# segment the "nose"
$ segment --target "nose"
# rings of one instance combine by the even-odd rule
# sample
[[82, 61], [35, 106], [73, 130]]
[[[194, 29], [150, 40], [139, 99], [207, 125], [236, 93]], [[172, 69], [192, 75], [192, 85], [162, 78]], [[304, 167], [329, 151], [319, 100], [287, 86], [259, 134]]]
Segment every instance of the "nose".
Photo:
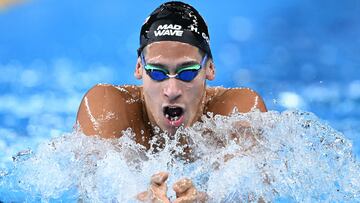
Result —
[[173, 78], [169, 78], [165, 83], [164, 92], [164, 96], [170, 100], [171, 101], [175, 101], [182, 96], [182, 91], [180, 87], [179, 86], [177, 79]]

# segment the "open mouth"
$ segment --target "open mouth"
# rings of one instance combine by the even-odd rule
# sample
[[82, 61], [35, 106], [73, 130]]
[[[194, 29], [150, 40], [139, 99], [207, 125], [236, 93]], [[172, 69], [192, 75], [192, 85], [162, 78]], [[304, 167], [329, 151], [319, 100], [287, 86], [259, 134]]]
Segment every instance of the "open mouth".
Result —
[[164, 107], [163, 110], [164, 115], [168, 121], [169, 121], [170, 125], [176, 126], [180, 126], [183, 120], [183, 116], [184, 112], [183, 108], [175, 106], [166, 106], [168, 107]]

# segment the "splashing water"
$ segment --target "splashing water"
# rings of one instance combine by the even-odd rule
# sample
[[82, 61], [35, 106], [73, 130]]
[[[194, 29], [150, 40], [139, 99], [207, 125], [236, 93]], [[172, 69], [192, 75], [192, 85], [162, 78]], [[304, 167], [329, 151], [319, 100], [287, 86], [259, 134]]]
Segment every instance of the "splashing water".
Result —
[[[159, 133], [153, 140], [153, 147], [148, 151], [134, 142], [132, 130], [127, 130], [121, 138], [110, 140], [85, 136], [78, 131], [70, 134], [55, 138], [48, 142], [40, 145], [34, 152], [30, 150], [21, 152], [15, 157], [12, 169], [0, 171], [0, 201], [9, 202], [55, 201], [74, 202], [81, 200], [88, 202], [136, 202], [135, 195], [147, 189], [151, 176], [159, 171], [167, 171], [171, 174], [167, 182], [169, 187], [182, 177], [191, 178], [198, 190], [206, 192], [209, 197], [209, 202], [234, 202], [245, 201], [256, 202], [260, 199], [270, 201], [286, 200], [300, 202], [329, 202], [360, 201], [360, 163], [352, 156], [351, 142], [341, 134], [322, 122], [311, 113], [296, 111], [287, 111], [280, 113], [274, 111], [262, 113], [256, 111], [246, 114], [234, 113], [230, 116], [204, 116], [201, 123], [196, 123], [192, 128], [180, 128], [173, 137]], [[173, 200], [176, 194], [169, 188], [168, 195]], [[155, 146], [160, 139], [165, 143], [161, 148]], [[179, 146], [179, 142], [188, 144]]]

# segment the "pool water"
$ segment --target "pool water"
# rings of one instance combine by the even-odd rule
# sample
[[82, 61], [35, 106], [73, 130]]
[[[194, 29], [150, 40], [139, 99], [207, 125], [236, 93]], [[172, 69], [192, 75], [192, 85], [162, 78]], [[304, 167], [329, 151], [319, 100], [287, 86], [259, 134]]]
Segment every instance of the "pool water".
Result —
[[[196, 123], [193, 127], [179, 130], [173, 137], [163, 134], [153, 140], [154, 146], [149, 152], [133, 141], [131, 130], [126, 131], [121, 139], [109, 140], [85, 136], [79, 132], [69, 133], [44, 142], [32, 151], [25, 151], [15, 157], [12, 166], [6, 171], [2, 172], [0, 184], [0, 195], [3, 201], [27, 202], [40, 201], [56, 201], [77, 202], [80, 198], [86, 202], [136, 202], [135, 195], [146, 190], [151, 176], [160, 171], [168, 171], [170, 176], [167, 182], [170, 187], [177, 180], [183, 177], [191, 178], [198, 189], [207, 193], [209, 197], [209, 202], [231, 202], [246, 201], [255, 202], [261, 198], [266, 201], [277, 202], [355, 202], [360, 200], [360, 163], [353, 155], [351, 142], [345, 136], [320, 120], [313, 113], [298, 111], [285, 111], [281, 113], [274, 111], [263, 113], [256, 111], [246, 114], [235, 113], [229, 117], [205, 115], [202, 123]], [[183, 153], [184, 148], [178, 144], [180, 139], [186, 139], [193, 151], [184, 158]], [[157, 139], [162, 139], [166, 146], [159, 148]], [[174, 201], [175, 194], [170, 188], [168, 195]], [[251, 127], [241, 127], [244, 122], [251, 123]]]
[[[0, 4], [0, 202], [60, 202], [76, 202], [79, 198], [90, 201], [105, 200], [117, 202], [134, 202], [133, 195], [146, 189], [150, 176], [158, 170], [170, 171], [169, 185], [182, 176], [192, 177], [198, 188], [210, 194], [213, 202], [227, 202], [251, 196], [254, 200], [260, 196], [266, 199], [282, 202], [360, 202], [359, 195], [360, 117], [360, 5], [358, 0], [336, 1], [322, 0], [274, 1], [260, 0], [256, 2], [231, 0], [225, 2], [185, 0], [197, 8], [206, 19], [210, 30], [212, 52], [216, 66], [216, 79], [208, 82], [209, 86], [240, 87], [250, 87], [260, 94], [271, 112], [264, 114], [253, 113], [222, 118], [205, 119], [204, 123], [181, 131], [178, 135], [188, 136], [195, 148], [196, 161], [186, 164], [176, 156], [169, 156], [171, 146], [177, 146], [174, 138], [167, 140], [167, 148], [156, 154], [145, 152], [131, 141], [131, 133], [127, 131], [124, 138], [112, 141], [86, 137], [78, 132], [72, 132], [77, 110], [83, 96], [93, 85], [100, 83], [141, 85], [141, 81], [134, 79], [133, 73], [137, 55], [139, 28], [153, 8], [159, 5], [159, 1], [70, 1], [39, 0], [35, 1], [22, 1], [6, 6]], [[241, 135], [232, 124], [239, 120], [249, 120], [256, 132], [255, 148], [243, 138], [240, 146], [235, 144], [228, 138], [235, 133]], [[214, 138], [226, 143], [226, 149], [216, 145]], [[225, 154], [238, 155], [224, 163]], [[211, 128], [213, 132], [209, 134], [201, 128]], [[169, 194], [173, 200], [174, 194], [169, 189]]]

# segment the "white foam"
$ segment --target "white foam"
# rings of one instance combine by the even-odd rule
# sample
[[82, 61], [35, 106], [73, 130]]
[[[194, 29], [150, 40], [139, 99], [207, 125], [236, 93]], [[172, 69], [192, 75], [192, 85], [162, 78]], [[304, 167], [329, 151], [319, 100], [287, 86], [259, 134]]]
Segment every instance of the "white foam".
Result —
[[[351, 142], [341, 134], [322, 122], [311, 113], [294, 111], [260, 113], [255, 111], [247, 114], [236, 113], [228, 117], [217, 116], [203, 117], [203, 123], [196, 123], [193, 127], [179, 130], [174, 136], [170, 137], [165, 134], [158, 134], [151, 143], [157, 143], [156, 137], [165, 142], [165, 147], [161, 148], [154, 147], [148, 151], [134, 142], [132, 132], [129, 128], [120, 139], [109, 140], [85, 136], [78, 132], [55, 138], [42, 144], [32, 153], [19, 155], [8, 175], [3, 170], [0, 180], [0, 199], [6, 202], [12, 200], [23, 201], [48, 200], [75, 201], [80, 197], [86, 202], [135, 202], [134, 195], [147, 189], [151, 175], [159, 171], [168, 171], [170, 175], [168, 182], [169, 188], [168, 195], [174, 201], [175, 195], [171, 188], [172, 184], [181, 177], [190, 177], [200, 191], [205, 191], [210, 197], [209, 202], [220, 202], [257, 201], [260, 197], [266, 201], [275, 201], [281, 197], [297, 202], [355, 202], [360, 200], [360, 166], [351, 153]], [[196, 160], [188, 164], [185, 158], [179, 158], [183, 150], [178, 144], [180, 139], [187, 140], [194, 152], [187, 157]], [[10, 199], [20, 193], [24, 199]], [[251, 123], [251, 128], [240, 128], [247, 123]], [[158, 152], [154, 153], [155, 148]]]

